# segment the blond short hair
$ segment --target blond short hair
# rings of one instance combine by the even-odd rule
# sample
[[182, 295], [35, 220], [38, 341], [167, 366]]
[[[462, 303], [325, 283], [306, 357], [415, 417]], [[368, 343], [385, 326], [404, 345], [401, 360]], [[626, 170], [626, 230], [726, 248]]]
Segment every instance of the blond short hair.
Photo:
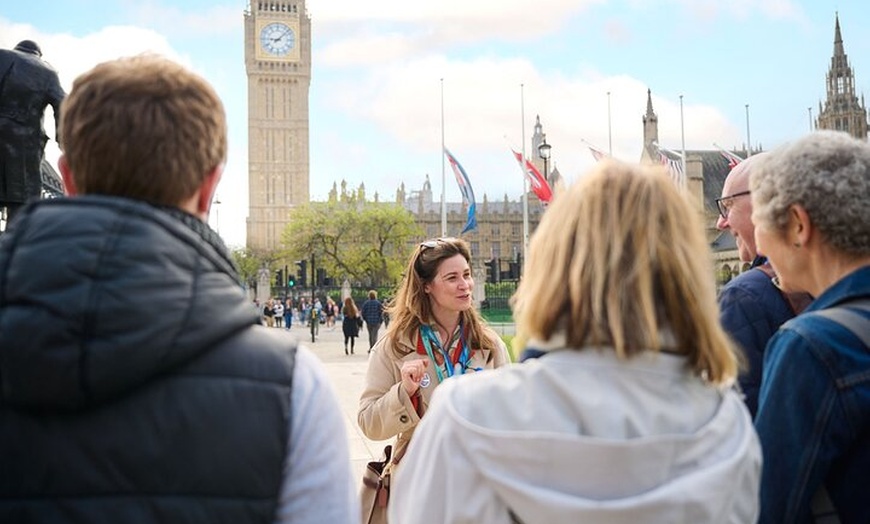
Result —
[[82, 194], [99, 194], [125, 197], [162, 205], [175, 206], [191, 196], [206, 176], [225, 161], [227, 148], [227, 129], [224, 108], [216, 92], [205, 80], [170, 60], [154, 55], [142, 55], [102, 63], [77, 78], [69, 95], [62, 104], [60, 120], [60, 142], [78, 192]]
[[699, 216], [661, 168], [608, 161], [601, 162], [556, 199], [544, 215], [532, 239], [523, 279], [512, 301], [519, 334], [548, 341], [556, 331], [565, 330], [568, 347], [609, 346], [623, 359], [647, 350], [666, 350], [685, 355], [693, 371], [716, 384], [732, 382], [737, 372], [737, 358], [728, 337], [720, 327], [710, 255]]

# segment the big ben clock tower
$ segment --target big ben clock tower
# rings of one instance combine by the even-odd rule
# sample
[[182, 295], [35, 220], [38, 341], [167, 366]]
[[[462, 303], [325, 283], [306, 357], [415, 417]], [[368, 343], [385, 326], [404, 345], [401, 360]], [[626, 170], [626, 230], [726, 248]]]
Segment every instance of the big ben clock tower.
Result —
[[309, 89], [311, 74], [311, 22], [305, 8], [305, 0], [274, 0], [270, 1], [251, 1], [245, 16], [245, 58], [248, 86], [249, 212], [247, 222], [247, 247], [255, 249], [272, 250], [280, 246], [282, 233], [289, 220], [288, 215], [291, 207], [309, 202]]

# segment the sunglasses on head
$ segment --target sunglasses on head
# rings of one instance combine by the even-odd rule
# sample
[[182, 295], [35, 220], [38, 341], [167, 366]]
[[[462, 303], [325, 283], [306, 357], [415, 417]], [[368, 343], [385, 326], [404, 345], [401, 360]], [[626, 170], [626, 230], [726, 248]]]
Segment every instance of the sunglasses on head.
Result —
[[449, 237], [439, 238], [424, 241], [420, 243], [420, 247], [424, 249], [435, 248], [441, 243], [448, 243], [456, 239]]

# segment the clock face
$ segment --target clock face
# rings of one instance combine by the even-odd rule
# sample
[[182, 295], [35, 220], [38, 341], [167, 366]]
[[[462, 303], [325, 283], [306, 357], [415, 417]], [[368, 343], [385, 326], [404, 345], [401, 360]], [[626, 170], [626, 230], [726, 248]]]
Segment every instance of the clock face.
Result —
[[291, 27], [281, 22], [273, 22], [264, 26], [260, 32], [260, 44], [262, 49], [267, 53], [274, 56], [281, 57], [287, 56], [296, 45], [296, 35]]

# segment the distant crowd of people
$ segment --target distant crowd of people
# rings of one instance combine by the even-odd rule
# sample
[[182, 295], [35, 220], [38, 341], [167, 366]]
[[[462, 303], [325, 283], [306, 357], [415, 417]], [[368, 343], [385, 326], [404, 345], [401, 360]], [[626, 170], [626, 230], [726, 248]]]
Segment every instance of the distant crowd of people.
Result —
[[[870, 144], [839, 132], [818, 131], [746, 160], [730, 172], [717, 203], [720, 229], [733, 233], [741, 259], [753, 266], [717, 292], [700, 212], [660, 167], [603, 160], [553, 199], [532, 237], [518, 290], [511, 301], [517, 332], [510, 349], [474, 308], [471, 245], [462, 238], [425, 239], [413, 247], [395, 296], [383, 303], [373, 289], [359, 307], [354, 301], [272, 299], [252, 309], [228, 250], [206, 221], [227, 155], [227, 122], [215, 89], [191, 70], [159, 56], [144, 55], [101, 63], [77, 78], [59, 111], [60, 171], [68, 198], [36, 201], [21, 208], [0, 241], [0, 522], [557, 523], [746, 523], [867, 522], [870, 472]], [[344, 417], [322, 363], [286, 331], [293, 321], [321, 315], [331, 328], [340, 318], [348, 355], [363, 325], [367, 328], [370, 354], [356, 422], [368, 439], [393, 441], [380, 479], [353, 479]]]

